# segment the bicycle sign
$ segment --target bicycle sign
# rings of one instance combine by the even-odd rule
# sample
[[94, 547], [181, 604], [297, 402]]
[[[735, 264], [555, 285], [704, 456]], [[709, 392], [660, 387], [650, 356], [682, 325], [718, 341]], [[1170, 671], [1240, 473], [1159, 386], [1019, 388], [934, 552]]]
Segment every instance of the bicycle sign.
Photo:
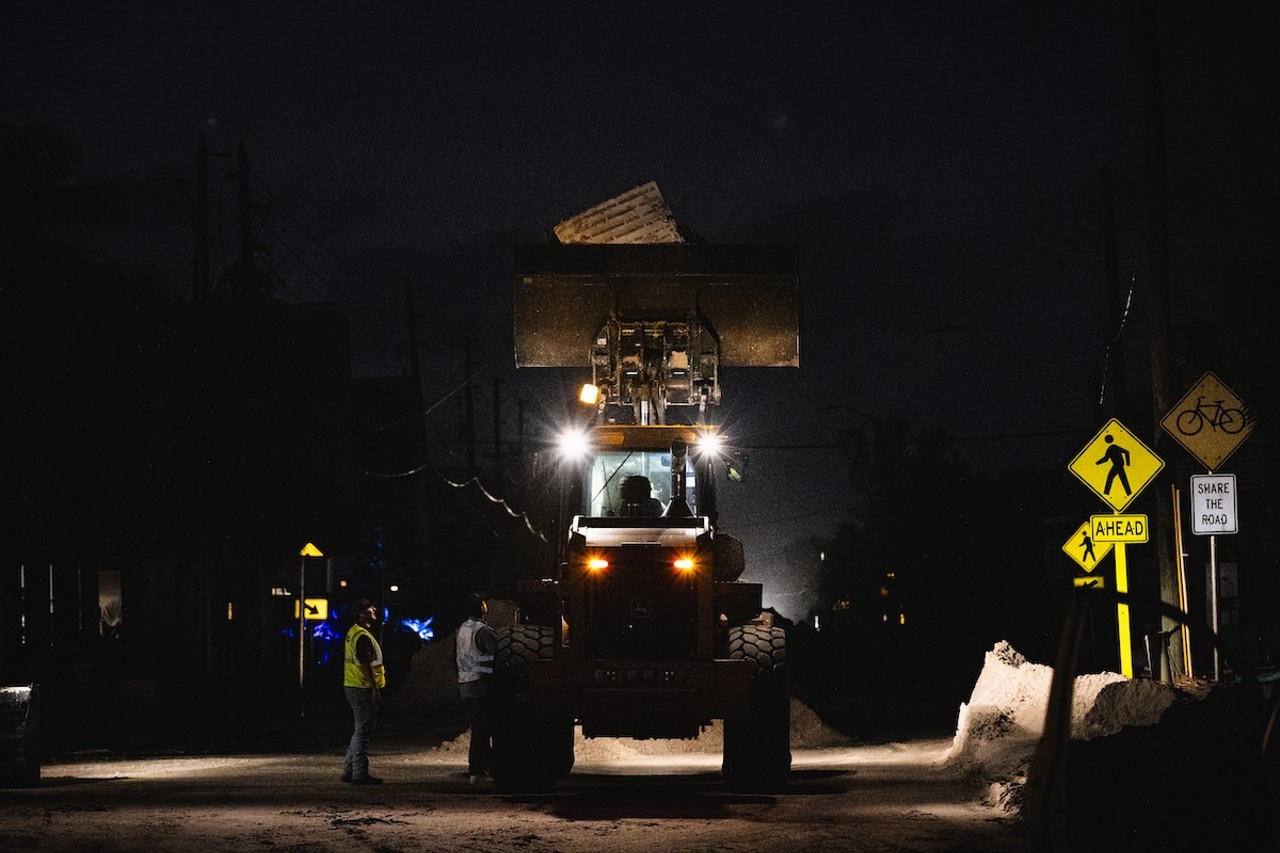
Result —
[[1240, 408], [1224, 406], [1225, 399], [1217, 399], [1212, 405], [1205, 403], [1203, 396], [1197, 396], [1195, 407], [1178, 412], [1175, 422], [1178, 432], [1185, 436], [1194, 436], [1207, 425], [1212, 429], [1221, 431], [1227, 434], [1235, 434], [1241, 431], [1245, 425], [1244, 414]]
[[1211, 471], [1219, 467], [1224, 460], [1233, 453], [1252, 431], [1254, 423], [1247, 413], [1243, 402], [1212, 373], [1208, 371], [1166, 415], [1161, 422], [1162, 428]]

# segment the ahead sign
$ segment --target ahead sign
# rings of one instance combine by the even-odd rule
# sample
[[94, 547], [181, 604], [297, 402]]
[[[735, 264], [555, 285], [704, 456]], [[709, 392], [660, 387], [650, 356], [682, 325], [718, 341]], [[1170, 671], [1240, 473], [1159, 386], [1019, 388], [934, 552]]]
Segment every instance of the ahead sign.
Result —
[[1191, 477], [1192, 502], [1191, 507], [1193, 532], [1198, 535], [1233, 534], [1237, 532], [1236, 485], [1234, 473], [1211, 475], [1195, 475]]
[[1095, 542], [1124, 543], [1148, 543], [1148, 520], [1146, 514], [1118, 514], [1102, 514], [1090, 516], [1090, 527], [1092, 538]]

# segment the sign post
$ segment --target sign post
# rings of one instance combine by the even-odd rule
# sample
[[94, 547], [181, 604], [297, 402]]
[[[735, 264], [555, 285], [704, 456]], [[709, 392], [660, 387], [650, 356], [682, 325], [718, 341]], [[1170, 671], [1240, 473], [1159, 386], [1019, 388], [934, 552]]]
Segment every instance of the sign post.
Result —
[[[1115, 590], [1120, 593], [1128, 593], [1126, 544], [1148, 542], [1146, 515], [1122, 513], [1125, 509], [1154, 478], [1164, 465], [1160, 458], [1116, 419], [1110, 419], [1068, 465], [1069, 470], [1103, 501], [1112, 507], [1114, 515], [1092, 515], [1089, 522], [1092, 540], [1110, 542], [1113, 548], [1116, 569]], [[1126, 677], [1133, 678], [1133, 670], [1129, 608], [1127, 604], [1117, 603], [1120, 673]]]
[[[1161, 427], [1208, 469], [1208, 474], [1191, 477], [1193, 534], [1209, 536], [1211, 604], [1211, 624], [1215, 635], [1219, 628], [1217, 592], [1216, 535], [1237, 533], [1236, 488], [1234, 475], [1214, 475], [1213, 471], [1244, 442], [1256, 425], [1242, 400], [1211, 372], [1207, 372], [1161, 420]], [[1214, 679], [1219, 679], [1220, 657], [1216, 645], [1214, 651]]]
[[300, 552], [300, 563], [298, 605], [298, 675], [300, 710], [300, 716], [305, 716], [305, 695], [304, 691], [306, 647], [306, 624], [307, 612], [305, 592], [306, 558], [311, 557], [322, 557], [323, 553], [311, 542], [307, 542]]
[[[1207, 535], [1209, 546], [1209, 568], [1211, 595], [1211, 626], [1215, 634], [1219, 631], [1218, 574], [1216, 555], [1216, 533], [1233, 534], [1237, 532], [1236, 487], [1234, 474], [1208, 474], [1191, 476], [1193, 534]], [[1214, 677], [1216, 681], [1220, 676], [1220, 656], [1215, 646], [1214, 653]]]

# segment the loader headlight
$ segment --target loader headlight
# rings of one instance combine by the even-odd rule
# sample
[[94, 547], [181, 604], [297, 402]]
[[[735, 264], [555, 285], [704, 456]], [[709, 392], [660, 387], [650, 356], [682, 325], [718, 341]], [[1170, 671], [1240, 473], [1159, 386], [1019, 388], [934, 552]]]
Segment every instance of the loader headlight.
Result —
[[683, 573], [691, 572], [695, 567], [695, 561], [690, 557], [677, 557], [673, 562], [674, 568]]
[[722, 440], [720, 435], [716, 433], [700, 433], [696, 441], [696, 446], [699, 455], [705, 455], [713, 457], [717, 457], [721, 454], [722, 448]]
[[600, 557], [589, 558], [587, 562], [587, 567], [590, 572], [594, 573], [602, 571], [608, 568], [609, 562], [607, 559]]
[[587, 433], [581, 430], [570, 430], [560, 434], [557, 439], [557, 444], [560, 455], [570, 460], [577, 460], [585, 457], [589, 448], [589, 443]]

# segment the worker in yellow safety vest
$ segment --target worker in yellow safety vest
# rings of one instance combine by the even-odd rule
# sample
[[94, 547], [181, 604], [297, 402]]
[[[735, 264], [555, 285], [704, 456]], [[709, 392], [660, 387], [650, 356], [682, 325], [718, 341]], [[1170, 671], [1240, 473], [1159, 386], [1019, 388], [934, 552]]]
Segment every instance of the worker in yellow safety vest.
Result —
[[378, 707], [381, 702], [381, 691], [386, 685], [385, 667], [381, 648], [377, 640], [369, 629], [377, 623], [377, 609], [366, 599], [361, 598], [352, 603], [351, 612], [353, 623], [346, 634], [344, 644], [344, 692], [353, 712], [354, 730], [345, 754], [341, 778], [343, 782], [358, 785], [380, 784], [383, 779], [369, 775], [368, 745], [376, 723]]

